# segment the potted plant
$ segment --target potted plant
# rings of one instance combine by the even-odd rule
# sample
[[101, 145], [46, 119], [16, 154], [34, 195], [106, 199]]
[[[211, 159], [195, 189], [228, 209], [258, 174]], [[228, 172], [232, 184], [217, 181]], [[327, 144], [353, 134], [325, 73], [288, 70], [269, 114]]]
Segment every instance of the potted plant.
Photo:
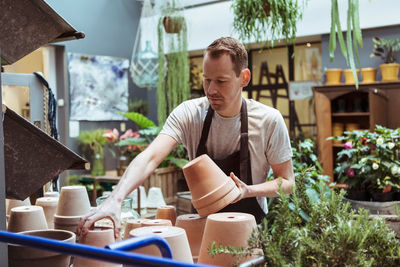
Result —
[[347, 184], [348, 188], [347, 198], [362, 201], [368, 201], [371, 199], [378, 202], [395, 200], [396, 193], [400, 191], [400, 162], [397, 154], [400, 147], [400, 128], [393, 130], [377, 125], [375, 131], [371, 132], [367, 130], [361, 131], [346, 131], [344, 136], [336, 136], [329, 139], [345, 141], [344, 149], [337, 154], [337, 164], [334, 172], [337, 176], [337, 182]]
[[233, 29], [239, 34], [239, 38], [246, 41], [264, 42], [269, 41], [273, 47], [274, 42], [283, 39], [288, 43], [294, 43], [296, 38], [297, 22], [301, 19], [303, 10], [305, 5], [305, 1], [297, 0], [290, 0], [286, 1], [276, 0], [234, 0], [232, 6], [234, 16]]
[[86, 151], [84, 152], [89, 152], [87, 156], [92, 157], [91, 175], [95, 176], [100, 176], [105, 174], [104, 161], [104, 147], [107, 143], [107, 139], [103, 134], [107, 131], [104, 129], [97, 129], [93, 130], [88, 130], [80, 132], [78, 137], [78, 141], [82, 147]]
[[380, 68], [382, 76], [382, 81], [397, 81], [398, 79], [399, 65], [396, 61], [394, 52], [399, 51], [400, 49], [400, 38], [387, 40], [382, 38], [375, 37], [372, 39], [374, 44], [373, 52], [370, 57], [381, 57], [384, 62], [385, 63], [380, 65]]
[[[189, 74], [190, 76], [187, 37], [187, 30], [186, 21], [183, 15], [182, 8], [177, 4], [178, 0], [162, 1], [160, 9], [161, 14], [158, 25], [158, 74], [157, 95], [158, 121], [159, 125], [163, 124], [167, 117], [176, 106], [190, 97]], [[181, 28], [176, 34], [167, 34], [173, 30], [177, 30]], [[171, 25], [171, 29], [167, 28]]]

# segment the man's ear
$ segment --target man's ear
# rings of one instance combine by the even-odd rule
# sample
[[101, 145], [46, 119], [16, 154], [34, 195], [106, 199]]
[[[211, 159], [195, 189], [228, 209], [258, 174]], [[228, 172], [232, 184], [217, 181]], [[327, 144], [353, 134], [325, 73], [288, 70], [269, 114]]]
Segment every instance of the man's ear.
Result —
[[251, 73], [249, 69], [247, 68], [241, 71], [242, 78], [242, 82], [241, 87], [246, 87], [250, 81], [251, 77]]

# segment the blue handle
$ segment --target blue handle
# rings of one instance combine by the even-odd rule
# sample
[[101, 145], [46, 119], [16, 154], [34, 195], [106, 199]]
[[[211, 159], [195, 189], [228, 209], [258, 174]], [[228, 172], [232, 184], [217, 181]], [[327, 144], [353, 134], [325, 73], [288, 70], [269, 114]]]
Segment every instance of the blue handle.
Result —
[[[130, 247], [139, 247], [145, 244], [152, 244], [152, 242], [150, 241], [139, 239], [140, 245], [131, 244], [137, 241], [133, 238], [121, 242], [116, 245], [110, 245], [107, 247], [115, 247], [115, 250], [107, 248], [102, 248], [80, 244], [74, 244], [62, 242], [57, 240], [8, 232], [4, 231], [0, 231], [0, 242], [3, 242], [31, 247], [38, 249], [46, 250], [74, 256], [81, 257], [127, 265], [142, 266], [162, 266], [205, 267], [209, 265], [195, 264], [187, 263], [166, 258], [155, 257], [131, 252], [121, 251]], [[155, 245], [159, 246], [163, 243], [161, 242], [153, 236], [147, 236], [147, 238], [156, 240], [155, 241]], [[170, 252], [169, 244], [166, 244], [166, 250]], [[169, 253], [165, 251], [161, 253]], [[162, 248], [165, 244], [161, 246]]]

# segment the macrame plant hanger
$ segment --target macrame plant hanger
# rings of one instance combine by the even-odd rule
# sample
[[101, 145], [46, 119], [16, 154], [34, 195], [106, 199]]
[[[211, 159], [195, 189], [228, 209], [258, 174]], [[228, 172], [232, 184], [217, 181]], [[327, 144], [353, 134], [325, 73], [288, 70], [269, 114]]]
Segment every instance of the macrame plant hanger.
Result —
[[138, 28], [136, 34], [132, 55], [130, 67], [130, 71], [133, 82], [140, 87], [147, 87], [148, 89], [157, 86], [158, 78], [158, 54], [153, 51], [157, 51], [157, 36], [156, 32], [157, 18], [154, 13], [150, 0], [144, 0], [140, 20], [139, 18]]

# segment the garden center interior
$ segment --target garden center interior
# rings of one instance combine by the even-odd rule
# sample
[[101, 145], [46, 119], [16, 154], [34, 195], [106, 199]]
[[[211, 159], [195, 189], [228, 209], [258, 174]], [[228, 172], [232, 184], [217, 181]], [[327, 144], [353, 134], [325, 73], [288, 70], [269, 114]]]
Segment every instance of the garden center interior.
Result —
[[[277, 110], [281, 113], [290, 141], [293, 169], [296, 188], [284, 201], [276, 201], [279, 191], [261, 206], [267, 213], [263, 231], [257, 232], [260, 242], [247, 243], [252, 229], [238, 241], [218, 242], [224, 246], [239, 246], [250, 252], [257, 248], [261, 253], [239, 258], [232, 252], [210, 257], [205, 242], [217, 240], [218, 234], [206, 236], [221, 218], [219, 211], [235, 199], [225, 199], [226, 205], [211, 211], [205, 212], [204, 204], [208, 194], [195, 199], [195, 186], [189, 180], [191, 163], [196, 163], [182, 144], [175, 147], [146, 180], [140, 181], [122, 203], [121, 221], [124, 238], [151, 233], [127, 227], [129, 220], [144, 220], [167, 219], [158, 213], [168, 206], [175, 214], [171, 224], [185, 228], [189, 246], [189, 258], [166, 238], [172, 252], [172, 259], [159, 262], [153, 260], [162, 254], [143, 248], [136, 251], [152, 257], [141, 262], [134, 256], [128, 261], [111, 260], [113, 265], [135, 263], [139, 266], [161, 266], [177, 263], [233, 266], [238, 263], [244, 266], [253, 260], [255, 264], [275, 266], [299, 265], [312, 266], [363, 266], [400, 266], [400, 212], [396, 204], [400, 203], [400, 84], [399, 80], [400, 40], [400, 2], [395, 0], [84, 0], [59, 1], [55, 0], [0, 0], [0, 34], [2, 123], [0, 129], [0, 239], [0, 266], [24, 266], [29, 260], [20, 259], [18, 251], [7, 234], [28, 231], [63, 229], [75, 237], [79, 219], [107, 199], [125, 174], [130, 163], [147, 148], [161, 130], [170, 113], [184, 101], [208, 96], [204, 89], [203, 60], [207, 48], [215, 39], [231, 36], [243, 43], [248, 55], [248, 68], [251, 74], [249, 84], [243, 88], [241, 96]], [[86, 210], [74, 214], [74, 226], [65, 227], [69, 214], [62, 214], [61, 198], [74, 188], [83, 189]], [[17, 206], [43, 207], [46, 226], [14, 226], [22, 212]], [[185, 226], [186, 215], [195, 214], [204, 220], [200, 242], [197, 247]], [[103, 266], [99, 261], [70, 254], [75, 256], [73, 266]], [[267, 157], [265, 183], [278, 179], [269, 168], [271, 159]], [[87, 242], [76, 239], [76, 243], [101, 247], [119, 240], [91, 244], [88, 237]], [[113, 220], [102, 219], [95, 223], [99, 227], [113, 227]], [[68, 256], [62, 263], [57, 266], [69, 266], [72, 262]], [[341, 220], [356, 222], [346, 229]], [[235, 186], [224, 193], [224, 198], [238, 188], [228, 179]], [[332, 229], [316, 223], [325, 219]], [[52, 200], [57, 202], [52, 211], [47, 211]], [[260, 202], [259, 195], [247, 198]], [[298, 245], [293, 244], [298, 230]], [[38, 263], [33, 266], [56, 266]], [[250, 214], [246, 219], [256, 223]], [[65, 203], [73, 203], [71, 196]], [[320, 233], [320, 239], [311, 236]]]

